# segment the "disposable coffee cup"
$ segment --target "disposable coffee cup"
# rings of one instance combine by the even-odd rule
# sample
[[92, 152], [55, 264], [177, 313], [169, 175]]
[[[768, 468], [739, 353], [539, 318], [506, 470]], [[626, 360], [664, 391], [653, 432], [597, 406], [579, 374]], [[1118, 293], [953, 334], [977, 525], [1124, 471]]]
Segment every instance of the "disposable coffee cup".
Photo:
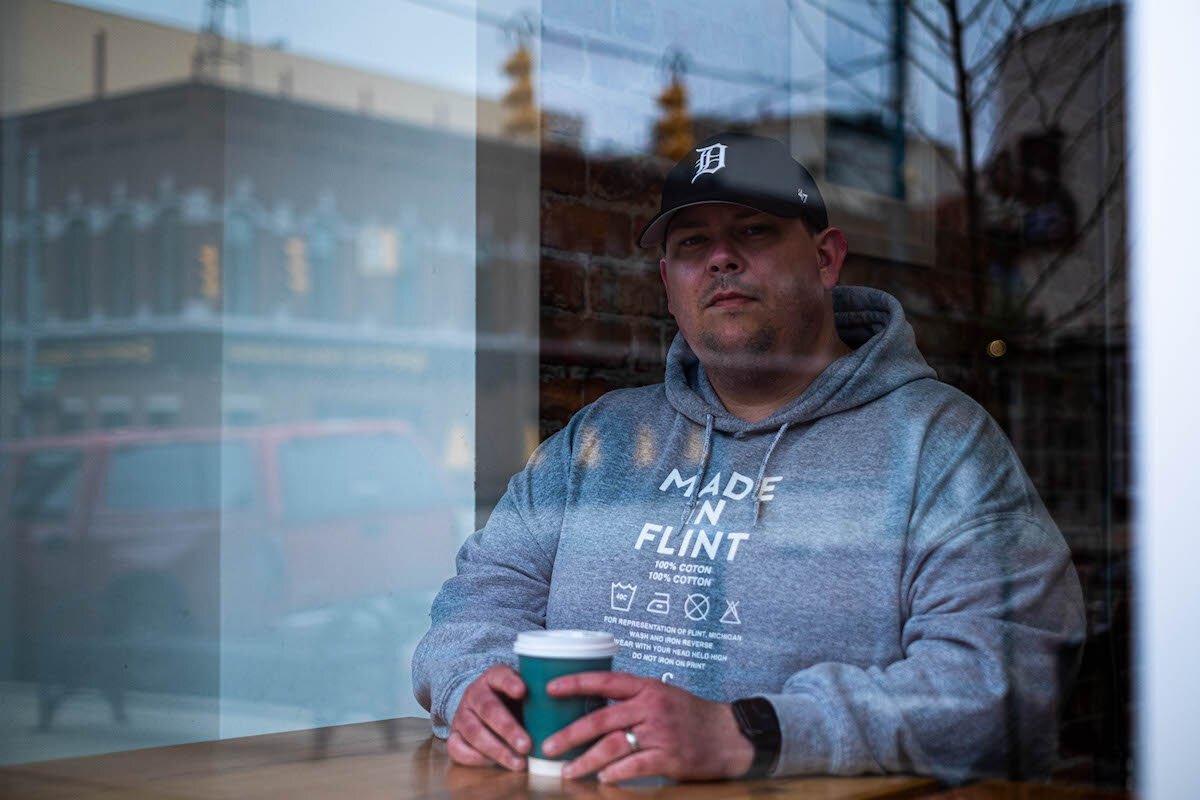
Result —
[[524, 726], [533, 741], [528, 763], [530, 774], [559, 776], [565, 762], [582, 754], [589, 745], [584, 745], [550, 758], [541, 750], [542, 742], [574, 721], [604, 706], [605, 698], [592, 696], [552, 697], [546, 693], [546, 685], [556, 678], [574, 673], [611, 670], [613, 657], [619, 649], [611, 633], [576, 630], [538, 630], [518, 633], [513, 651], [519, 656], [519, 672], [528, 689], [522, 705]]

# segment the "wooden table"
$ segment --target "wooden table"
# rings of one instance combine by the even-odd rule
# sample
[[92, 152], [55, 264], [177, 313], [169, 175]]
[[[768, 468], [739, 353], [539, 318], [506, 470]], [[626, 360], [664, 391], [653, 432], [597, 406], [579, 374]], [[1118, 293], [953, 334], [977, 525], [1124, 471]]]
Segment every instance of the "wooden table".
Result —
[[420, 799], [473, 800], [544, 798], [599, 798], [603, 800], [736, 800], [743, 798], [834, 800], [867, 800], [871, 798], [925, 798], [937, 800], [1114, 800], [1129, 794], [1066, 786], [988, 781], [947, 789], [931, 779], [907, 776], [838, 778], [818, 777], [678, 784], [645, 780], [634, 785], [606, 786], [592, 780], [574, 781], [535, 778], [498, 769], [460, 767], [450, 762], [443, 742], [431, 736], [427, 719], [404, 718], [380, 723], [368, 723], [148, 749], [97, 756], [0, 767], [0, 798], [115, 800], [122, 798], [176, 800], [243, 800], [247, 798], [336, 798], [340, 800], [416, 800]]
[[864, 800], [868, 798], [906, 798], [936, 793], [940, 787], [931, 779], [911, 777], [805, 778], [658, 785], [608, 786], [589, 781], [532, 780], [525, 773], [511, 773], [496, 769], [460, 767], [449, 762], [444, 743], [431, 736], [428, 720], [406, 718], [383, 723], [366, 723], [34, 763], [0, 768], [0, 798], [116, 800], [120, 798], [222, 799], [267, 798], [335, 798], [345, 800], [444, 798], [452, 800], [490, 800], [494, 798], [570, 798], [704, 800], [734, 800], [738, 798], [811, 798], [815, 800]]

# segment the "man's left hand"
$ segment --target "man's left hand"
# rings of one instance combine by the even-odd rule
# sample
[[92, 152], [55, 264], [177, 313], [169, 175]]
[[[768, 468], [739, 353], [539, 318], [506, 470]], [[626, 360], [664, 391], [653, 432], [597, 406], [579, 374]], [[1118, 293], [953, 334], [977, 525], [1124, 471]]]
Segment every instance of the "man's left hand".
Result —
[[[558, 678], [546, 685], [549, 695], [556, 697], [588, 695], [617, 701], [578, 720], [544, 741], [543, 750], [550, 757], [595, 740], [595, 744], [564, 768], [563, 777], [578, 778], [596, 771], [601, 782], [615, 782], [643, 776], [664, 776], [678, 780], [695, 780], [740, 777], [750, 768], [754, 756], [752, 744], [741, 734], [729, 705], [706, 700], [675, 686], [621, 672], [585, 672]], [[635, 751], [625, 733], [631, 730], [638, 744]]]

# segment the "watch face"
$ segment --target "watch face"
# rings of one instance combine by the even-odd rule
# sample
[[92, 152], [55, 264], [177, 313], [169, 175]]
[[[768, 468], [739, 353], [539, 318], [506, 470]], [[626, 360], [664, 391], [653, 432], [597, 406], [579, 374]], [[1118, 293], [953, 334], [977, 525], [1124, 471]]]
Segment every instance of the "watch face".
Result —
[[739, 721], [747, 735], [754, 735], [766, 733], [779, 734], [779, 726], [777, 716], [771, 703], [763, 698], [749, 698], [737, 701], [733, 704]]

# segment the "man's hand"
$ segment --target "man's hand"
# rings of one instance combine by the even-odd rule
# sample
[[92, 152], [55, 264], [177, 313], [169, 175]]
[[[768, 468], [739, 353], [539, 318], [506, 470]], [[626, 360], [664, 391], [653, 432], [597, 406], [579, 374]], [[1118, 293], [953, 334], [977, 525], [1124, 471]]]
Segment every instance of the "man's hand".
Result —
[[[548, 738], [541, 747], [550, 756], [598, 739], [594, 745], [564, 768], [563, 777], [578, 778], [596, 771], [601, 782], [615, 782], [642, 776], [659, 775], [679, 780], [739, 777], [751, 767], [754, 748], [739, 730], [730, 706], [702, 699], [682, 689], [653, 680], [616, 672], [586, 672], [557, 678], [546, 686], [550, 696], [594, 695], [617, 701], [580, 719]], [[624, 734], [631, 730], [639, 743], [635, 752]]]
[[526, 765], [524, 755], [530, 751], [531, 743], [530, 738], [507, 707], [501, 696], [517, 701], [525, 695], [526, 687], [518, 674], [509, 666], [501, 664], [492, 667], [468, 686], [453, 719], [447, 745], [449, 756], [457, 763], [470, 766], [498, 765], [514, 771], [524, 770]]

